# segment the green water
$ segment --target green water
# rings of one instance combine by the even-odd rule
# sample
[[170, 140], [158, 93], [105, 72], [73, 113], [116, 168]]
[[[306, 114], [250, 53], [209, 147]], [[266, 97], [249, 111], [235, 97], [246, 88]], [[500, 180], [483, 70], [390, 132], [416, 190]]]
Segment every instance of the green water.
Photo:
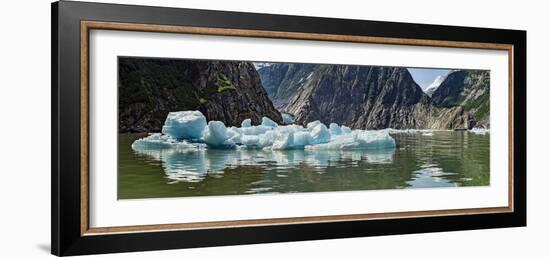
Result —
[[463, 131], [435, 131], [431, 134], [421, 133], [402, 133], [392, 134], [396, 141], [397, 147], [391, 150], [317, 151], [294, 150], [280, 151], [240, 150], [208, 150], [185, 152], [177, 152], [172, 150], [143, 152], [136, 152], [131, 149], [131, 143], [146, 134], [119, 134], [119, 147], [118, 198], [125, 199], [164, 197], [206, 196], [269, 193], [315, 192], [361, 190], [477, 186], [489, 186], [489, 134], [481, 135]]

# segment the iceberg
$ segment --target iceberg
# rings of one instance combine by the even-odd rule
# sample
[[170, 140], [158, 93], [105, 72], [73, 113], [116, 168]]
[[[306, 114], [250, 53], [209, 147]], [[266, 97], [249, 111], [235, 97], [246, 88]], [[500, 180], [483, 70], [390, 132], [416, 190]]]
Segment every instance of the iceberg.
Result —
[[266, 117], [263, 117], [262, 120], [261, 124], [262, 126], [273, 127], [278, 127], [278, 124], [272, 120]]
[[341, 128], [335, 123], [331, 123], [329, 126], [329, 130], [331, 135], [340, 135], [344, 132], [342, 132], [342, 128]]
[[206, 119], [204, 115], [199, 111], [181, 111], [179, 112], [170, 112], [167, 117], [164, 125], [162, 128], [162, 133], [170, 136], [176, 139], [197, 139], [202, 137], [204, 129], [206, 126]]
[[251, 127], [252, 123], [251, 124], [251, 119], [246, 119], [242, 121], [241, 126], [242, 127]]
[[305, 131], [297, 131], [295, 132], [294, 133], [294, 147], [301, 148], [312, 143], [314, 141], [312, 136], [309, 132]]
[[261, 149], [265, 147], [269, 146], [273, 144], [273, 132], [269, 131], [264, 134], [260, 135], [244, 135], [241, 140], [242, 140], [242, 146], [243, 146], [249, 149]]
[[388, 132], [383, 130], [377, 131], [372, 131], [356, 130], [349, 134], [344, 134], [333, 138], [327, 143], [308, 145], [305, 150], [353, 150], [364, 149], [368, 150], [377, 149], [388, 149], [395, 148], [395, 140], [390, 136]]
[[312, 130], [318, 125], [322, 123], [318, 120], [315, 121], [311, 122], [309, 122], [306, 126], [306, 128], [311, 131]]
[[483, 135], [488, 134], [490, 133], [490, 130], [489, 129], [481, 128], [472, 128], [472, 129], [468, 131], [475, 134]]
[[235, 127], [229, 127], [231, 128], [227, 128], [227, 133], [229, 137], [230, 138], [228, 139], [237, 144], [240, 144], [242, 136], [239, 130], [239, 128]]
[[256, 146], [260, 147], [260, 140], [259, 136], [255, 135], [245, 135], [241, 137], [241, 143], [244, 145], [253, 147]]
[[314, 127], [311, 132], [312, 139], [312, 143], [314, 144], [318, 144], [325, 143], [329, 142], [331, 137], [330, 133], [328, 129], [324, 124], [320, 123]]
[[346, 134], [350, 134], [352, 132], [351, 128], [350, 128], [346, 126], [342, 125], [341, 128], [342, 133]]
[[[279, 125], [264, 116], [261, 125], [254, 126], [250, 119], [245, 119], [239, 128], [235, 126], [227, 127], [222, 121], [211, 121], [207, 123], [204, 115], [197, 111], [169, 112], [161, 133], [152, 133], [133, 142], [131, 147], [136, 153], [145, 155], [162, 162], [167, 178], [176, 182], [197, 182], [224, 172], [226, 168], [236, 165], [251, 165], [269, 159], [295, 166], [301, 165], [305, 162], [315, 168], [321, 168], [331, 166], [331, 160], [337, 160], [341, 158], [350, 158], [358, 161], [366, 158], [367, 162], [380, 163], [391, 161], [395, 147], [395, 141], [390, 134], [392, 130], [367, 131], [358, 129], [354, 130], [348, 127], [332, 123], [328, 127], [320, 121], [311, 122], [304, 126], [295, 124]], [[285, 167], [279, 171], [286, 171]], [[373, 150], [370, 154], [364, 153]]]
[[293, 124], [294, 122], [294, 118], [291, 114], [283, 113], [281, 114], [283, 119], [283, 124]]
[[286, 131], [277, 131], [273, 140], [271, 150], [284, 150], [303, 149], [307, 145], [311, 144], [313, 139], [310, 133], [306, 131]]
[[134, 148], [146, 150], [156, 150], [169, 149], [173, 147], [173, 145], [177, 143], [177, 141], [169, 136], [160, 134], [161, 133], [154, 133], [152, 134], [151, 134], [147, 137], [138, 139], [132, 143], [131, 147]]
[[258, 126], [244, 127], [239, 128], [238, 131], [240, 133], [243, 135], [258, 135], [266, 133], [266, 132], [275, 129], [272, 127], [261, 125]]
[[282, 132], [278, 132], [275, 137], [272, 147], [273, 150], [285, 150], [290, 149], [293, 147], [294, 143], [294, 133]]
[[204, 133], [204, 141], [209, 147], [216, 148], [229, 149], [235, 147], [235, 143], [231, 140], [228, 131], [223, 122], [219, 121], [210, 121]]
[[390, 135], [388, 131], [382, 130], [370, 131], [360, 130], [352, 131], [352, 135], [356, 133], [358, 140], [363, 142], [365, 146], [365, 149], [380, 149], [395, 148], [396, 144], [394, 139]]
[[274, 140], [275, 134], [276, 133], [272, 130], [271, 130], [269, 131], [268, 131], [261, 136], [260, 136], [259, 140], [260, 148], [262, 148], [267, 147], [272, 145]]
[[387, 131], [391, 134], [413, 134], [420, 133], [429, 135], [429, 134], [434, 132], [435, 131], [453, 131], [451, 130], [443, 130], [425, 129], [398, 129], [389, 128], [385, 129]]
[[357, 129], [353, 130], [348, 127], [332, 123], [328, 127], [319, 121], [313, 121], [304, 126], [294, 124], [280, 125], [267, 117], [263, 117], [261, 125], [253, 126], [250, 119], [243, 120], [240, 127], [226, 127], [222, 121], [211, 121], [207, 123], [204, 115], [198, 111], [182, 111], [169, 113], [161, 133], [155, 133], [133, 142], [132, 149], [139, 151], [158, 151], [162, 150], [191, 151], [199, 149], [242, 149], [273, 150], [292, 150], [296, 149], [315, 150], [346, 150], [369, 149], [388, 149], [395, 148], [395, 141], [389, 133], [396, 132], [388, 129], [384, 130], [371, 131]]
[[197, 149], [204, 148], [204, 144], [196, 143], [192, 143], [184, 141], [179, 141], [175, 139], [168, 135], [163, 135], [160, 133], [153, 133], [148, 136], [144, 138], [141, 138], [135, 141], [131, 145], [132, 149], [138, 149], [144, 151], [164, 150], [168, 149], [183, 150], [193, 150]]

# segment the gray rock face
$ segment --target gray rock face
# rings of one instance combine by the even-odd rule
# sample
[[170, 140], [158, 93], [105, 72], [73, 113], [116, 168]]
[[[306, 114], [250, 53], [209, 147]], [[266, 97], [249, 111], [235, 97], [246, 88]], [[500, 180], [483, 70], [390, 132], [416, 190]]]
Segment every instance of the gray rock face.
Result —
[[407, 69], [395, 67], [305, 64], [285, 64], [281, 63], [260, 68], [259, 72], [263, 85], [279, 110], [294, 115], [296, 122], [304, 124], [316, 120], [328, 123], [334, 122], [355, 128], [368, 129], [394, 128], [403, 129], [412, 128], [457, 129], [471, 128], [475, 126], [489, 127], [488, 83], [489, 75], [488, 71], [455, 71], [440, 79], [441, 84], [434, 88], [432, 99], [415, 83]]
[[314, 71], [320, 65], [312, 64], [297, 64], [278, 63], [268, 66], [264, 66], [257, 70], [262, 81], [262, 84], [271, 99], [277, 108], [282, 109], [285, 107], [300, 87], [304, 86], [304, 84], [310, 77]]
[[490, 72], [485, 70], [461, 70], [450, 73], [433, 94], [432, 97], [433, 101], [438, 105], [444, 107], [459, 106], [463, 106], [464, 110], [472, 114], [476, 121], [476, 126], [481, 127], [489, 128], [490, 112]]
[[422, 122], [422, 117], [414, 115], [417, 111], [417, 104], [429, 103], [427, 97], [415, 83], [406, 69], [368, 66], [328, 65], [320, 65], [304, 86], [290, 102], [285, 111], [296, 116], [296, 120], [305, 123], [316, 120], [326, 123], [335, 122], [357, 128], [375, 129], [391, 127], [396, 128], [411, 128], [418, 127]]
[[139, 58], [119, 58], [119, 132], [148, 132], [159, 131], [169, 111], [198, 110], [202, 112], [208, 120], [221, 120], [228, 126], [238, 126], [245, 118], [251, 118], [254, 124], [259, 124], [263, 116], [268, 117], [278, 123], [282, 123], [282, 116], [274, 107], [261, 83], [258, 73], [251, 62], [212, 61], [165, 59]]
[[435, 88], [430, 88], [424, 91], [427, 95], [431, 97], [435, 91], [437, 89]]
[[[418, 128], [451, 129], [471, 127], [469, 114], [464, 112], [462, 108], [440, 108], [429, 98], [415, 82], [406, 68], [369, 66], [331, 65], [315, 65], [313, 69], [308, 67], [309, 74], [299, 85], [292, 88], [296, 91], [285, 106], [284, 111], [295, 116], [296, 122], [304, 124], [316, 120], [326, 123], [335, 122], [339, 124], [344, 124], [353, 128], [370, 129], [395, 128], [399, 129]], [[280, 86], [276, 95], [282, 95]], [[276, 65], [269, 67], [276, 70]]]
[[430, 123], [429, 128], [438, 129], [470, 129], [477, 125], [474, 117], [471, 112], [466, 111], [462, 106], [454, 106], [456, 107], [442, 108], [437, 108], [436, 106], [437, 114], [432, 119]]

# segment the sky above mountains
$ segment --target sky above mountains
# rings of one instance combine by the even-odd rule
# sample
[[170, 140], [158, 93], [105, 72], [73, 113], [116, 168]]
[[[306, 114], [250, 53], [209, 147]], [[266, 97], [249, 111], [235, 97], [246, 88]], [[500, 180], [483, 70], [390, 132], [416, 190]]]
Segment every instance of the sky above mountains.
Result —
[[439, 76], [444, 76], [450, 72], [452, 70], [448, 69], [444, 69], [424, 68], [407, 68], [411, 74], [416, 83], [424, 90]]

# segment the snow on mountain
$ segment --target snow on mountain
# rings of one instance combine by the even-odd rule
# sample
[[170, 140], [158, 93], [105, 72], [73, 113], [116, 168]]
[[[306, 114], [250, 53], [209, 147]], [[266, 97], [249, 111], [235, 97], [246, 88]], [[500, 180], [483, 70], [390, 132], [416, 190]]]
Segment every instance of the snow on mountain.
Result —
[[427, 95], [431, 97], [432, 95], [446, 78], [449, 75], [447, 74], [445, 75], [441, 75], [437, 76], [431, 84], [423, 90]]
[[255, 66], [256, 70], [258, 70], [262, 68], [271, 66], [274, 63], [264, 62], [253, 62], [254, 68]]

